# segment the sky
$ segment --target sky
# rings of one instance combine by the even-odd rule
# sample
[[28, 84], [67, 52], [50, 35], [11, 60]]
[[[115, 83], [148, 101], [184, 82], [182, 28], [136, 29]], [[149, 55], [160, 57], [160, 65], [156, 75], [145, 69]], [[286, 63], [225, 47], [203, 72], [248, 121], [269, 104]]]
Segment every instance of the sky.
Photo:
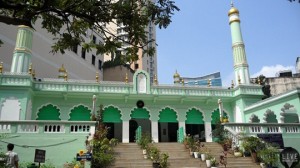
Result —
[[[180, 11], [175, 13], [172, 19], [172, 22], [167, 29], [161, 29], [157, 28], [156, 36], [157, 40], [158, 78], [160, 84], [172, 84], [175, 71], [177, 70], [180, 75], [186, 77], [197, 77], [216, 72], [221, 72], [222, 82], [224, 87], [229, 86], [234, 77], [233, 72], [233, 59], [231, 45], [231, 34], [228, 19], [228, 12], [230, 8], [230, 0], [175, 0], [176, 5], [180, 8]], [[261, 74], [273, 78], [278, 71], [290, 69], [295, 72], [296, 57], [300, 57], [300, 3], [296, 2], [291, 3], [287, 0], [234, 0], [234, 6], [240, 11], [241, 28], [251, 77], [256, 77]]]

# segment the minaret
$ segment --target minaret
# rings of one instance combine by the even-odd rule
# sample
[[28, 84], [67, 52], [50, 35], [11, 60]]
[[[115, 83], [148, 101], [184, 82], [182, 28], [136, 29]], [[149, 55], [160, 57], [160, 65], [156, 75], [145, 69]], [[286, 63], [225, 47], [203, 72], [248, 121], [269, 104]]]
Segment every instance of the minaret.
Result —
[[31, 63], [31, 59], [32, 55], [31, 51], [32, 47], [33, 29], [27, 26], [24, 26], [22, 25], [18, 27], [18, 31], [17, 35], [15, 48], [14, 50], [12, 64], [11, 68], [11, 72], [15, 72], [19, 73], [24, 72], [28, 73], [29, 66]]
[[229, 18], [229, 22], [231, 30], [232, 42], [233, 58], [234, 62], [234, 66], [235, 82], [237, 85], [242, 84], [250, 84], [250, 78], [247, 60], [246, 56], [245, 47], [242, 37], [241, 29], [240, 26], [240, 22], [239, 13], [238, 9], [234, 7], [233, 3], [231, 1], [231, 8], [228, 13]]

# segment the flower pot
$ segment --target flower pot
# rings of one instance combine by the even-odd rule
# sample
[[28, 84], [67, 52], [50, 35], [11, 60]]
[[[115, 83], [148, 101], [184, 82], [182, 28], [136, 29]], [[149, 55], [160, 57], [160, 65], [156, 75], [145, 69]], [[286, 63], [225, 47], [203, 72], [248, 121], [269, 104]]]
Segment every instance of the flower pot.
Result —
[[240, 152], [234, 152], [234, 156], [237, 157], [242, 157], [242, 153]]
[[255, 152], [251, 152], [252, 161], [255, 163], [258, 162], [257, 153]]
[[211, 160], [206, 160], [206, 165], [208, 168], [211, 167]]
[[244, 151], [244, 157], [251, 157], [251, 153], [247, 151]]
[[193, 153], [195, 158], [198, 158], [199, 152], [195, 152]]
[[158, 163], [152, 163], [153, 168], [159, 168], [160, 166], [160, 164]]
[[260, 164], [261, 168], [267, 168], [265, 164], [266, 163], [262, 163], [262, 161]]
[[146, 154], [142, 156], [144, 156], [144, 159], [147, 159], [148, 157]]
[[210, 168], [219, 168], [214, 166], [213, 166]]
[[201, 154], [201, 160], [204, 161], [206, 160], [206, 155], [205, 154]]
[[145, 149], [142, 150], [144, 156], [145, 155], [147, 154], [147, 150]]

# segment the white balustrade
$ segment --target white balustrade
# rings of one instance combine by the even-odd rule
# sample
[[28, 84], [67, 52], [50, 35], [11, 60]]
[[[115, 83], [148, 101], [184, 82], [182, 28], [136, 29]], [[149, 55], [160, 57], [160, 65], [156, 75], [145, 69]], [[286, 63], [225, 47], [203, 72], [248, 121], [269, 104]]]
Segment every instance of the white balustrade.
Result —
[[39, 126], [36, 124], [19, 124], [18, 127], [18, 133], [38, 133], [39, 131]]
[[287, 126], [285, 127], [286, 133], [299, 133], [299, 128], [296, 126]]
[[11, 125], [7, 123], [1, 123], [0, 126], [0, 133], [11, 133]]
[[249, 132], [252, 133], [263, 133], [263, 130], [261, 126], [250, 126], [249, 128]]
[[70, 127], [70, 132], [73, 133], [89, 133], [90, 131], [90, 125], [80, 124], [72, 124]]
[[65, 131], [64, 125], [58, 124], [45, 124], [44, 127], [44, 132], [47, 133], [64, 133]]
[[278, 126], [267, 126], [267, 132], [270, 133], [280, 133], [280, 130]]

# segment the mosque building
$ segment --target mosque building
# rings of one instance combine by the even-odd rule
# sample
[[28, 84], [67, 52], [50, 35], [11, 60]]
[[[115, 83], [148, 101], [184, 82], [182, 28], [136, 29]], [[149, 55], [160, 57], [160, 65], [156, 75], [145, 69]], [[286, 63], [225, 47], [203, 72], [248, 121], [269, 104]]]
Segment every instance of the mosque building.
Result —
[[[281, 134], [285, 146], [291, 146], [300, 151], [299, 146], [295, 140], [299, 140], [300, 89], [297, 88], [288, 92], [262, 100], [263, 93], [260, 85], [250, 83], [249, 67], [247, 60], [240, 24], [239, 10], [232, 5], [228, 13], [231, 32], [234, 67], [233, 68], [235, 79], [232, 84], [231, 89], [211, 86], [209, 82], [204, 86], [185, 85], [181, 80], [179, 74], [174, 75], [174, 85], [160, 85], [155, 77], [151, 83], [149, 73], [143, 70], [137, 70], [133, 76], [133, 82], [129, 82], [125, 75], [124, 82], [117, 82], [101, 81], [96, 75], [95, 80], [79, 80], [69, 79], [67, 73], [63, 67], [59, 70], [59, 78], [36, 78], [31, 63], [32, 34], [34, 30], [25, 26], [19, 26], [16, 44], [12, 59], [11, 72], [4, 72], [0, 64], [0, 132], [10, 135], [9, 141], [17, 144], [16, 148], [23, 160], [32, 160], [35, 147], [46, 149], [48, 154], [55, 156], [55, 163], [59, 164], [72, 160], [78, 150], [84, 147], [84, 141], [88, 134], [93, 134], [95, 130], [95, 122], [89, 120], [101, 104], [103, 108], [103, 122], [110, 127], [109, 136], [116, 138], [123, 143], [134, 142], [135, 131], [140, 125], [143, 132], [149, 132], [156, 143], [163, 142], [176, 142], [186, 134], [199, 135], [202, 141], [213, 142], [212, 130], [221, 118], [226, 118], [230, 121], [224, 125], [232, 135], [242, 131], [250, 135], [257, 135]], [[27, 153], [32, 150], [32, 154]]]

